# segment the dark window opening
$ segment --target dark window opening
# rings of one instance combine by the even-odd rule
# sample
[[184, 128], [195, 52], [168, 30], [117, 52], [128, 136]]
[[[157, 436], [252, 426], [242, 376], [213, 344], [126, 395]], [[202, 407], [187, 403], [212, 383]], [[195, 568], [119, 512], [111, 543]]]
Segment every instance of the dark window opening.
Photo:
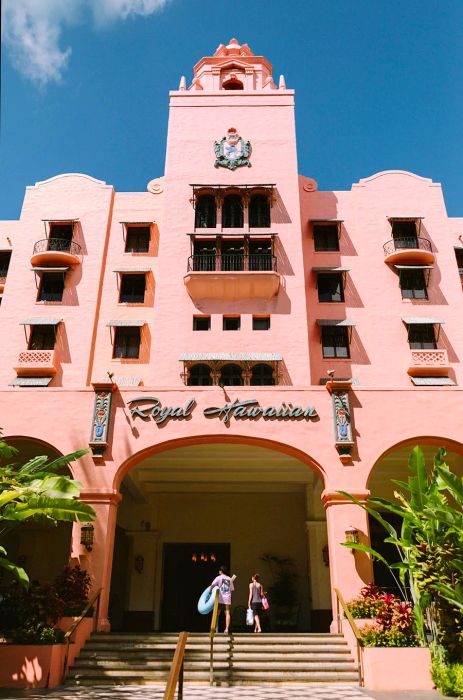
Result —
[[0, 278], [5, 277], [6, 277], [8, 272], [11, 256], [11, 252], [7, 251], [8, 252], [0, 252]]
[[215, 228], [217, 223], [216, 214], [216, 201], [213, 195], [206, 194], [198, 197], [195, 209], [195, 228]]
[[402, 294], [402, 298], [423, 299], [428, 299], [425, 277], [423, 271], [423, 270], [418, 269], [416, 270], [400, 270], [400, 286]]
[[127, 226], [125, 252], [138, 253], [145, 253], [149, 252], [151, 230], [150, 226]]
[[223, 228], [243, 228], [244, 224], [244, 214], [242, 198], [240, 195], [234, 194], [229, 194], [224, 197], [222, 212], [222, 224]]
[[249, 207], [249, 226], [252, 228], [266, 228], [270, 227], [270, 206], [268, 196], [261, 194], [256, 194], [251, 197]]
[[145, 298], [146, 278], [146, 274], [121, 274], [120, 291], [120, 302], [131, 303], [143, 303]]
[[252, 322], [252, 326], [253, 330], [258, 330], [256, 331], [265, 330], [269, 330], [270, 328], [270, 316], [264, 317], [259, 317], [253, 316]]
[[72, 223], [66, 224], [58, 224], [50, 223], [50, 230], [48, 246], [48, 250], [54, 250], [68, 252], [70, 249], [73, 236], [73, 231], [74, 227]]
[[317, 281], [318, 293], [318, 298], [319, 302], [344, 302], [344, 295], [342, 273], [336, 273], [320, 274], [319, 272]]
[[435, 332], [433, 324], [413, 324], [409, 326], [408, 335], [409, 345], [411, 349], [436, 349], [437, 345], [435, 336]]
[[413, 219], [408, 221], [392, 221], [392, 235], [395, 244], [395, 248], [418, 248], [418, 239], [416, 225], [416, 223]]
[[249, 270], [256, 271], [270, 271], [273, 269], [272, 262], [272, 246], [271, 241], [267, 240], [268, 241], [249, 241]]
[[[463, 249], [461, 249], [455, 248], [455, 255], [459, 273], [463, 284]], [[0, 266], [1, 268], [1, 264], [0, 262]], [[1, 273], [0, 271], [0, 275], [1, 277]]]
[[193, 317], [193, 331], [206, 331], [210, 330], [211, 326], [211, 316], [199, 316], [197, 317]]
[[339, 251], [339, 241], [338, 228], [337, 224], [321, 225], [314, 224], [313, 227], [314, 251], [319, 252], [324, 252]]
[[64, 289], [64, 275], [61, 273], [43, 273], [39, 290], [38, 301], [48, 301], [61, 302]]
[[252, 367], [250, 382], [250, 386], [271, 386], [275, 385], [275, 381], [274, 374], [272, 367], [268, 365], [263, 363], [259, 363]]
[[221, 247], [221, 271], [240, 271], [244, 270], [244, 241], [240, 240], [241, 241], [223, 241]]
[[230, 317], [224, 316], [223, 319], [223, 330], [226, 331], [233, 331], [240, 330], [240, 317], [238, 316]]
[[321, 328], [322, 336], [322, 349], [324, 358], [349, 358], [349, 350], [348, 329], [344, 326], [324, 326]]
[[54, 325], [38, 325], [36, 326], [32, 326], [29, 344], [29, 350], [53, 350], [55, 345], [56, 335], [56, 330]]
[[193, 271], [215, 271], [216, 267], [216, 246], [214, 242], [200, 241], [195, 241], [193, 251]]
[[140, 327], [116, 327], [115, 330], [113, 358], [126, 358], [135, 359], [139, 358], [141, 336]]
[[213, 382], [212, 379], [212, 374], [211, 367], [205, 364], [200, 363], [192, 366], [189, 372], [188, 383], [189, 386], [211, 386]]
[[226, 90], [243, 90], [244, 86], [242, 82], [236, 79], [230, 79], [222, 84], [222, 88]]
[[224, 386], [241, 386], [244, 384], [243, 380], [242, 369], [239, 365], [235, 364], [226, 364], [221, 368], [220, 377], [220, 384]]

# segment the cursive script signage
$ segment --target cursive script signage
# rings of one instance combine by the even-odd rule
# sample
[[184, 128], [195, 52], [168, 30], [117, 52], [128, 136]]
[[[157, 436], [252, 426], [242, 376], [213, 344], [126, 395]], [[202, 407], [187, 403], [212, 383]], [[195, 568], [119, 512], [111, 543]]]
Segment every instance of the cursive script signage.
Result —
[[[236, 420], [257, 420], [262, 418], [266, 420], [317, 420], [319, 416], [315, 408], [311, 406], [304, 408], [288, 402], [282, 402], [279, 407], [272, 406], [262, 407], [256, 399], [250, 399], [242, 401], [237, 399], [220, 407], [209, 407], [204, 409], [203, 413], [205, 417], [222, 419], [224, 423], [228, 424], [232, 418]], [[196, 405], [195, 397], [191, 399], [183, 406], [163, 407], [160, 400], [156, 397], [140, 396], [129, 401], [130, 410], [132, 417], [151, 418], [159, 425], [171, 419], [176, 420], [186, 419], [190, 417]], [[139, 405], [148, 403], [150, 405]]]

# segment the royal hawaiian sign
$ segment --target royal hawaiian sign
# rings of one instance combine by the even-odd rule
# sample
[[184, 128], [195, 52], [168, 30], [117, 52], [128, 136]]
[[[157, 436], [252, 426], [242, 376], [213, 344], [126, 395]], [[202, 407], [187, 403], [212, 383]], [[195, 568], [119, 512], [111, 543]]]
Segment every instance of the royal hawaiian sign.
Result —
[[233, 170], [241, 166], [252, 167], [249, 158], [251, 151], [251, 145], [249, 141], [244, 141], [235, 128], [229, 128], [226, 136], [219, 141], [214, 142], [214, 151], [216, 156], [215, 167], [225, 167]]
[[[203, 410], [203, 415], [208, 418], [218, 418], [228, 425], [231, 419], [240, 420], [301, 420], [312, 421], [320, 419], [314, 406], [303, 407], [287, 402], [283, 402], [278, 406], [261, 406], [257, 399], [249, 399], [242, 401], [236, 399], [232, 402], [216, 407], [208, 407]], [[147, 396], [139, 396], [129, 401], [130, 411], [133, 418], [138, 417], [145, 419], [152, 419], [158, 425], [164, 424], [169, 420], [182, 420], [190, 418], [196, 406], [196, 398], [191, 398], [182, 406], [163, 406], [159, 398]]]

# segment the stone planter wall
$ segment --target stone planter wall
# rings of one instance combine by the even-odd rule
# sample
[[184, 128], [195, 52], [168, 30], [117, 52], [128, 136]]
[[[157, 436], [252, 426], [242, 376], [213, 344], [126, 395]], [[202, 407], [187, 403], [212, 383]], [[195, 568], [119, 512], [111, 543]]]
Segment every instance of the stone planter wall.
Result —
[[0, 645], [0, 687], [13, 688], [52, 688], [60, 684], [65, 650], [65, 645], [19, 645], [6, 643]]
[[387, 648], [373, 647], [365, 647], [363, 651], [363, 662], [364, 684], [366, 689], [375, 690], [431, 690], [434, 686], [431, 676], [431, 658], [429, 649], [424, 647], [411, 648], [391, 647]]
[[[84, 618], [76, 629], [71, 638], [69, 649], [68, 663], [67, 661], [68, 668], [73, 664], [74, 660], [78, 655], [80, 651], [91, 634], [93, 629], [93, 618]], [[75, 617], [64, 617], [57, 623], [56, 627], [66, 632], [77, 618]]]

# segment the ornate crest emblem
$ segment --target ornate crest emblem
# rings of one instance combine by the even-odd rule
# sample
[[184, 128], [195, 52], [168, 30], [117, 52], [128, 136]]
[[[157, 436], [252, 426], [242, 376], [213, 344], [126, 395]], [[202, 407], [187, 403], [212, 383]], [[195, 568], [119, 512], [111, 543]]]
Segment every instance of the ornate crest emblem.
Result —
[[241, 166], [246, 166], [251, 167], [251, 163], [248, 159], [251, 153], [251, 145], [249, 141], [245, 142], [240, 136], [235, 128], [229, 128], [226, 136], [224, 136], [221, 140], [214, 143], [214, 151], [216, 156], [215, 167], [225, 167], [233, 170]]

